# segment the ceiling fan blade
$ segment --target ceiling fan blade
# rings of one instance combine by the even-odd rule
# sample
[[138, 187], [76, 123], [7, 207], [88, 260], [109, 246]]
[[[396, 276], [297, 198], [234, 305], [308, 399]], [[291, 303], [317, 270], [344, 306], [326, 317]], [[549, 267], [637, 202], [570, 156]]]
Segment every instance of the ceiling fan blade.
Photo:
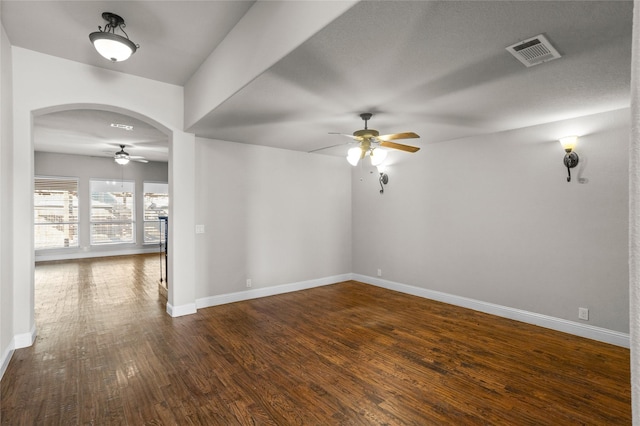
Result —
[[352, 144], [349, 142], [345, 142], [347, 143], [342, 143], [334, 145], [324, 147], [316, 149], [309, 151], [306, 152], [311, 153], [312, 153], [327, 149], [333, 148], [335, 147], [348, 145]]
[[327, 134], [336, 135], [340, 135], [348, 137], [352, 139], [356, 139], [358, 138], [350, 134], [347, 134], [335, 132], [330, 132]]
[[130, 158], [130, 161], [133, 161], [141, 163], [148, 163], [149, 161], [145, 159], [141, 158], [135, 159], [137, 158]]
[[405, 133], [401, 133], [391, 134], [378, 136], [375, 138], [382, 140], [389, 140], [404, 139], [419, 138], [420, 136], [413, 132], [403, 132]]
[[347, 137], [355, 141], [362, 141], [363, 139], [363, 137], [350, 134], [339, 133], [335, 132], [330, 132], [327, 134], [335, 135], [339, 135]]
[[419, 150], [421, 148], [412, 146], [386, 141], [380, 141], [380, 146], [404, 151], [413, 153]]

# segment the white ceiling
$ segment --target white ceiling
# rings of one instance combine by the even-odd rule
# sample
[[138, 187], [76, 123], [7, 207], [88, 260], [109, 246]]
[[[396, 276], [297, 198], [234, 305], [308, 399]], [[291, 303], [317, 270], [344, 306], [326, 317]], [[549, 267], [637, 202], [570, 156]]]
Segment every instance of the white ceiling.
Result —
[[[629, 102], [631, 35], [633, 1], [364, 1], [357, 4], [187, 130], [203, 137], [305, 151], [342, 143], [341, 138], [328, 132], [350, 133], [363, 127], [358, 113], [369, 111], [375, 114], [369, 125], [384, 134], [412, 130], [422, 136], [415, 144], [421, 146], [477, 134], [490, 133], [627, 107]], [[2, 21], [13, 45], [174, 84], [183, 85], [253, 3], [236, 1], [139, 1], [131, 2], [97, 1], [2, 1]], [[102, 11], [116, 12], [125, 18], [129, 37], [142, 47], [127, 63], [112, 64], [97, 55], [88, 41], [88, 34], [102, 24]], [[48, 129], [41, 134], [87, 134], [96, 137], [96, 152], [104, 151], [104, 144], [117, 144], [118, 135], [109, 134], [103, 123], [116, 118], [85, 111], [83, 117], [70, 117], [68, 112], [37, 120], [36, 125]], [[544, 34], [562, 55], [562, 59], [527, 68], [506, 52], [505, 47], [538, 34]], [[149, 152], [130, 154], [151, 157], [159, 135], [146, 134], [131, 142], [134, 148], [148, 146]], [[345, 155], [345, 147], [320, 151], [326, 154]], [[47, 150], [60, 144], [51, 137]], [[36, 149], [46, 146], [36, 138]], [[75, 148], [69, 143], [58, 151]]]
[[[38, 151], [79, 155], [111, 157], [121, 149], [119, 145], [125, 145], [125, 151], [133, 156], [140, 156], [150, 161], [167, 161], [168, 149], [168, 141], [167, 136], [152, 126], [138, 119], [113, 112], [87, 109], [55, 112], [35, 117], [34, 124], [34, 140]], [[132, 126], [131, 131], [111, 124], [117, 125]]]
[[[47, 0], [42, 1], [2, 0], [2, 22], [13, 45], [67, 59], [96, 66], [182, 86], [252, 5], [254, 1], [81, 1], [69, 1]], [[133, 42], [140, 45], [140, 49], [127, 61], [120, 63], [111, 63], [98, 55], [89, 40], [89, 33], [97, 31], [107, 23], [101, 16], [103, 12], [111, 12], [120, 15], [125, 21], [127, 34]]]

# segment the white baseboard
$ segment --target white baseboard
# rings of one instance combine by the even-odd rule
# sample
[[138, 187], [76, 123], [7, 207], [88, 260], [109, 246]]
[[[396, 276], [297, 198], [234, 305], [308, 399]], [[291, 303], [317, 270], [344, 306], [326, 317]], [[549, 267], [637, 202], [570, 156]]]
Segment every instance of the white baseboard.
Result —
[[159, 249], [157, 244], [139, 248], [128, 248], [109, 250], [79, 251], [65, 252], [36, 252], [35, 257], [36, 262], [46, 261], [65, 260], [90, 258], [105, 257], [120, 256], [155, 253], [159, 253]]
[[450, 294], [394, 282], [358, 274], [353, 274], [352, 279], [361, 282], [396, 291], [442, 302], [490, 314], [539, 326], [623, 347], [630, 348], [630, 335], [628, 334], [558, 318], [522, 310]]
[[30, 331], [31, 332], [18, 334], [14, 336], [2, 355], [2, 357], [0, 360], [0, 380], [1, 380], [7, 368], [15, 350], [16, 349], [24, 348], [33, 345], [36, 337], [36, 330], [35, 323]]
[[197, 299], [196, 304], [197, 308], [205, 308], [230, 303], [264, 297], [298, 291], [326, 285], [333, 284], [344, 281], [351, 280], [353, 275], [350, 273], [316, 279], [293, 283], [285, 284], [269, 287], [252, 289], [245, 291], [213, 296]]
[[1, 380], [8, 366], [14, 352], [14, 339], [12, 339], [12, 340], [2, 355], [2, 357], [0, 360], [0, 380]]
[[172, 317], [178, 317], [193, 314], [197, 312], [196, 304], [194, 303], [176, 306], [174, 306], [167, 302], [166, 308], [166, 312]]
[[27, 347], [32, 346], [34, 342], [36, 337], [36, 328], [34, 323], [32, 328], [29, 332], [25, 333], [18, 334], [14, 336], [14, 349], [18, 349]]

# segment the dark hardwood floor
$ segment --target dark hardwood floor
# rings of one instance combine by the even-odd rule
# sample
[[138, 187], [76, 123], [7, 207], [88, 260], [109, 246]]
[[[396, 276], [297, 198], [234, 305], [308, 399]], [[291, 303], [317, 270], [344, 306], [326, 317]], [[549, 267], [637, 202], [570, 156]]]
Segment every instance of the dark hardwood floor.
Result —
[[195, 315], [171, 319], [165, 312], [165, 301], [158, 295], [159, 261], [157, 255], [99, 259], [41, 263], [36, 266], [36, 314], [38, 337], [33, 347], [16, 350], [0, 385], [1, 422], [8, 425], [90, 424], [101, 425], [249, 425], [256, 424], [279, 425], [463, 425], [467, 424], [514, 425], [631, 425], [629, 350], [359, 283], [346, 282], [314, 289], [199, 310]]

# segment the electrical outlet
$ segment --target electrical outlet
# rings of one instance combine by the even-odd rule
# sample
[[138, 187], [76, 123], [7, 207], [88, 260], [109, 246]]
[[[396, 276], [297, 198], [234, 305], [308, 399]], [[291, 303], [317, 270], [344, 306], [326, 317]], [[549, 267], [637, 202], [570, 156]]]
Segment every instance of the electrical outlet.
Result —
[[201, 234], [205, 233], [205, 225], [196, 225], [195, 229], [196, 233], [197, 234]]
[[382, 271], [381, 269], [377, 269], [377, 276], [380, 277], [382, 276]]
[[250, 279], [246, 279], [246, 287], [248, 288], [252, 287], [252, 280], [249, 278]]
[[586, 308], [580, 307], [578, 313], [578, 318], [582, 320], [588, 321], [589, 317], [589, 312], [588, 308]]

